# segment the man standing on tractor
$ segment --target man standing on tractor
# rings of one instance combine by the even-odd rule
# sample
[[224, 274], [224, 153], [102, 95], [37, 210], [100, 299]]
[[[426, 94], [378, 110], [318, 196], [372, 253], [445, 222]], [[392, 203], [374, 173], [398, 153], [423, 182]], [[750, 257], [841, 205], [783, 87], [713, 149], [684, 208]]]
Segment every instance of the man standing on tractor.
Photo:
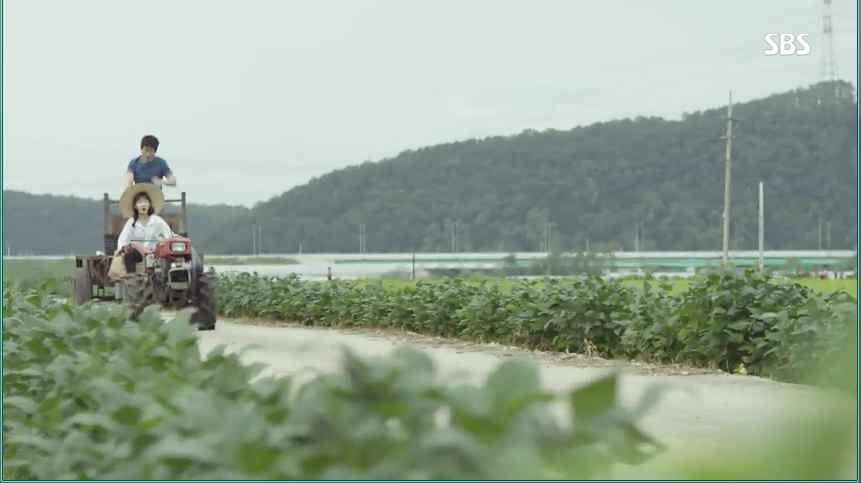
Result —
[[155, 155], [159, 145], [158, 139], [152, 135], [147, 135], [142, 138], [140, 145], [141, 155], [133, 159], [129, 162], [125, 179], [125, 189], [137, 183], [151, 183], [161, 187], [163, 185], [176, 186], [176, 179], [166, 161], [160, 157]]

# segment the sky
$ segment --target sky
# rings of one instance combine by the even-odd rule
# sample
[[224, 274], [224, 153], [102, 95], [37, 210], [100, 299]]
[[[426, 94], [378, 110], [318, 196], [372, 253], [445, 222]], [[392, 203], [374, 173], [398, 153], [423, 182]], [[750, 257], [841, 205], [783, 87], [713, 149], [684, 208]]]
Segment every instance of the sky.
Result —
[[[822, 0], [641, 0], [504, 0], [306, 0], [72, 0], [3, 0], [3, 188], [100, 199], [102, 192], [119, 198], [128, 161], [139, 154], [140, 137], [153, 133], [162, 141], [158, 154], [168, 161], [179, 183], [167, 193], [186, 191], [191, 202], [254, 205], [341, 167], [393, 157], [404, 150], [465, 139], [515, 134], [526, 129], [561, 129], [639, 115], [678, 119], [682, 113], [723, 106], [731, 89], [737, 103], [812, 84], [820, 80]], [[834, 50], [840, 78], [857, 85], [857, 6], [853, 0], [832, 0]], [[808, 33], [809, 55], [766, 56], [768, 33]]]

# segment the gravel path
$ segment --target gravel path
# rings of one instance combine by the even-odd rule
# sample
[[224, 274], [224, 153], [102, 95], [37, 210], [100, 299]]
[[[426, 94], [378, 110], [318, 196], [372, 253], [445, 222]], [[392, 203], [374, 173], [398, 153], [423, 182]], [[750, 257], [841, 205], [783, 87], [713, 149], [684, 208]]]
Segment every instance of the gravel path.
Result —
[[[640, 423], [643, 429], [670, 447], [669, 453], [656, 460], [656, 464], [697, 447], [696, 453], [719, 447], [729, 437], [750, 441], [760, 440], [770, 427], [767, 423], [791, 408], [803, 417], [823, 412], [822, 392], [812, 387], [782, 383], [756, 377], [726, 374], [718, 371], [615, 361], [581, 355], [536, 352], [494, 344], [483, 344], [448, 340], [411, 333], [366, 329], [328, 329], [259, 321], [238, 321], [221, 320], [215, 331], [200, 332], [200, 346], [204, 354], [218, 345], [226, 345], [230, 351], [246, 348], [243, 361], [266, 363], [266, 374], [291, 376], [302, 381], [318, 373], [338, 370], [341, 347], [348, 346], [362, 356], [383, 356], [399, 345], [408, 344], [427, 352], [434, 359], [440, 380], [451, 381], [456, 379], [479, 383], [503, 360], [515, 357], [527, 358], [539, 365], [542, 381], [546, 388], [556, 391], [569, 390], [613, 370], [620, 373], [620, 397], [624, 405], [634, 406], [648, 387], [656, 383], [672, 384], [679, 389], [668, 392]], [[854, 479], [854, 460], [852, 474], [846, 477]]]

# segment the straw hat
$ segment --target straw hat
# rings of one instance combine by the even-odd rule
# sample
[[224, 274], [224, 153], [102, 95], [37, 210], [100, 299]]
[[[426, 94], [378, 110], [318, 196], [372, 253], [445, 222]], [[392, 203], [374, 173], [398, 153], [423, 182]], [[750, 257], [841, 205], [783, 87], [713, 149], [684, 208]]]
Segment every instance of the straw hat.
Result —
[[165, 202], [163, 193], [155, 184], [149, 183], [136, 183], [124, 191], [119, 201], [119, 208], [124, 217], [132, 217], [135, 211], [134, 204], [134, 200], [138, 193], [144, 192], [148, 195], [155, 213], [159, 213], [163, 207]]

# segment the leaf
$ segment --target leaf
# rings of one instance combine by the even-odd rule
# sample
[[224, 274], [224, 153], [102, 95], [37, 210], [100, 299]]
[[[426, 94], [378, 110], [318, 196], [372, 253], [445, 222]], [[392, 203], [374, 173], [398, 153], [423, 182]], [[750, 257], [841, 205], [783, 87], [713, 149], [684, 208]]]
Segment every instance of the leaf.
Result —
[[114, 422], [108, 417], [102, 414], [96, 413], [79, 413], [66, 420], [65, 423], [68, 426], [78, 425], [87, 426], [93, 426], [108, 429], [112, 428], [114, 426]]
[[612, 373], [587, 384], [586, 386], [579, 388], [573, 391], [570, 396], [570, 401], [573, 407], [576, 420], [587, 420], [596, 418], [610, 410], [615, 406], [617, 394], [617, 390], [618, 374]]
[[392, 351], [391, 356], [395, 359], [404, 362], [409, 373], [419, 373], [431, 375], [434, 370], [434, 364], [433, 360], [426, 352], [418, 350], [409, 346], [401, 346]]
[[536, 403], [547, 403], [552, 402], [556, 398], [553, 394], [540, 392], [536, 392], [510, 397], [499, 408], [499, 414], [504, 420], [508, 420], [513, 417], [518, 413], [532, 406]]
[[58, 442], [49, 438], [31, 434], [10, 434], [6, 436], [10, 444], [19, 445], [38, 449], [50, 454], [57, 446]]
[[34, 367], [28, 367], [28, 368], [17, 370], [8, 371], [3, 375], [12, 376], [16, 376], [39, 377], [44, 377], [44, 373]]
[[443, 430], [430, 433], [418, 441], [415, 448], [417, 461], [435, 461], [434, 465], [439, 468], [437, 475], [441, 477], [448, 475], [450, 480], [455, 475], [462, 475], [471, 478], [482, 478], [482, 464], [486, 455], [476, 441], [463, 432], [455, 430]]
[[626, 438], [625, 443], [616, 448], [616, 453], [622, 462], [631, 465], [636, 465], [644, 463], [659, 453], [666, 450], [667, 446], [645, 433], [634, 424], [630, 422], [620, 424]]
[[237, 459], [241, 469], [251, 474], [267, 474], [282, 452], [277, 449], [258, 442], [242, 443], [237, 453]]
[[113, 412], [111, 416], [116, 421], [127, 426], [132, 426], [138, 423], [141, 419], [143, 413], [140, 408], [128, 405], [124, 405]]
[[32, 414], [36, 412], [38, 407], [36, 402], [29, 398], [18, 396], [8, 396], [3, 399], [4, 406], [16, 408], [28, 414]]
[[519, 360], [508, 360], [500, 364], [489, 376], [487, 382], [487, 388], [493, 396], [496, 401], [507, 401], [513, 398], [536, 393], [541, 391], [541, 387], [537, 368], [533, 362], [517, 359]]
[[208, 445], [205, 441], [200, 438], [181, 438], [174, 434], [168, 434], [162, 439], [155, 443], [152, 447], [145, 451], [142, 457], [147, 458], [183, 459], [201, 462], [215, 462], [216, 454]]

